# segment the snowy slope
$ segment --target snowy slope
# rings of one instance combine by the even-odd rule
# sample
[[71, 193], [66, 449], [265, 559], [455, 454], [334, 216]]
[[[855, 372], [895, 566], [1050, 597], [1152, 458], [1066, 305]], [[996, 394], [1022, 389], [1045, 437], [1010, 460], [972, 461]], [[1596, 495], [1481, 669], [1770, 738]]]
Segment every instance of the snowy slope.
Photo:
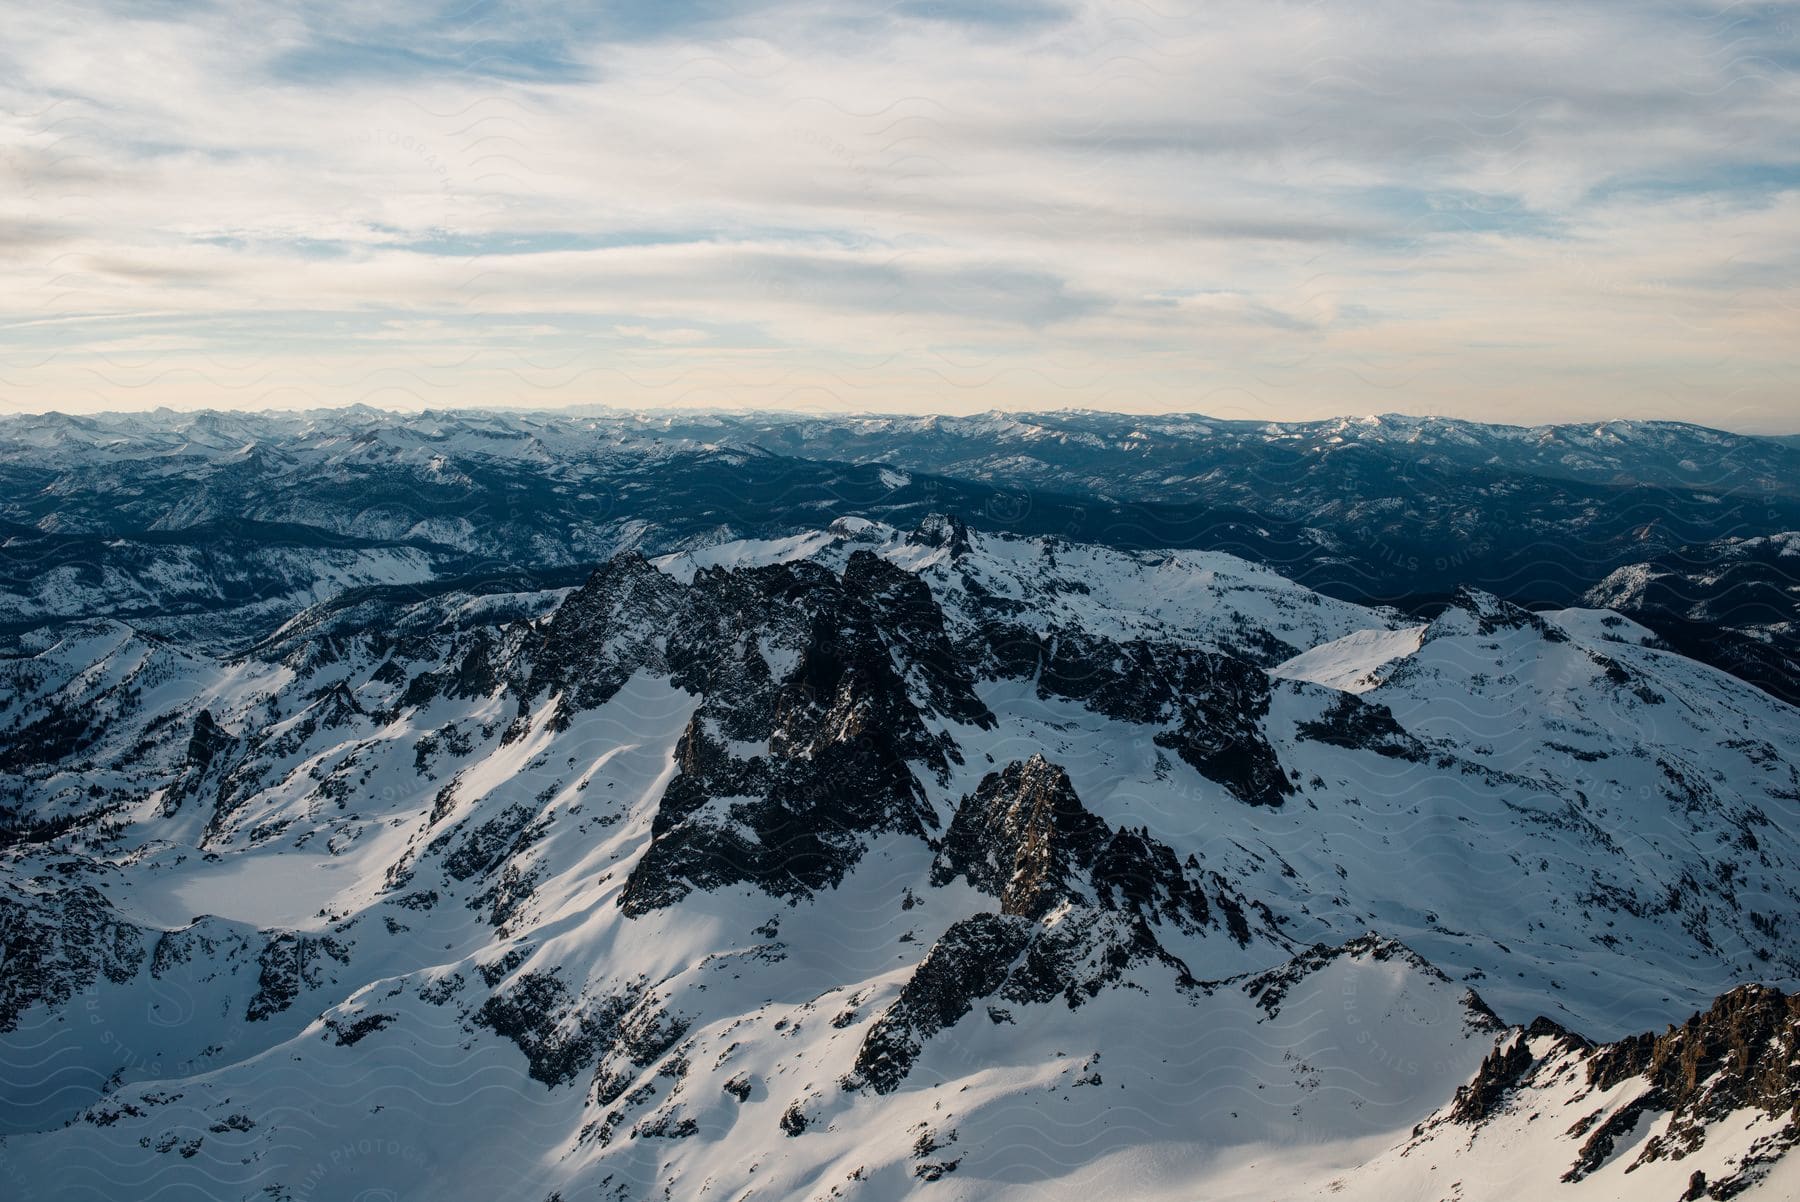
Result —
[[1364, 693], [1381, 682], [1384, 667], [1417, 651], [1426, 627], [1416, 626], [1392, 630], [1379, 629], [1360, 631], [1314, 646], [1271, 669], [1271, 675], [1284, 679], [1307, 681], [1345, 692]]
[[[1205, 552], [1142, 553], [980, 533], [940, 517], [907, 532], [856, 520], [792, 538], [718, 545], [658, 560], [620, 555], [574, 589], [492, 585], [364, 590], [312, 607], [230, 659], [111, 620], [35, 631], [0, 666], [9, 843], [0, 853], [0, 1169], [29, 1196], [395, 1197], [1074, 1197], [1121, 1186], [1140, 1197], [1367, 1196], [1559, 1196], [1562, 1182], [1500, 1175], [1506, 1155], [1574, 1163], [1563, 1079], [1597, 1054], [1584, 1044], [1508, 1095], [1510, 1108], [1472, 1140], [1447, 1111], [1493, 1051], [1539, 1014], [1605, 1041], [1684, 1020], [1742, 981], [1794, 984], [1800, 712], [1601, 611], [1532, 614], [1472, 591], [1427, 624], [1320, 596], [1251, 563]], [[1708, 1179], [1725, 1180], [1769, 1124], [1766, 1088], [1709, 1102]], [[1611, 1070], [1588, 1108], [1622, 1105], [1655, 1056]], [[1631, 1196], [1611, 1163], [1567, 1186], [1569, 1197]], [[1760, 1196], [1779, 1197], [1792, 1168], [1776, 1157]], [[1676, 1180], [1660, 1158], [1628, 1182]]]

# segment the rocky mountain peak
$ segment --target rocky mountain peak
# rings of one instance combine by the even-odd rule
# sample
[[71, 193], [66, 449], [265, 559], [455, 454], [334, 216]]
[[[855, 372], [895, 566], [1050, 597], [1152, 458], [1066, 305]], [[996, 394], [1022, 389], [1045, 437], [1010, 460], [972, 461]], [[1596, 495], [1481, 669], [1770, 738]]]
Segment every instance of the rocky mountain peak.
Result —
[[1464, 585], [1457, 588], [1449, 606], [1428, 626], [1421, 641], [1428, 642], [1447, 636], [1475, 634], [1486, 637], [1504, 631], [1531, 631], [1551, 642], [1564, 642], [1568, 637], [1560, 630], [1529, 610], [1486, 591]]
[[174, 814], [191, 799], [204, 798], [208, 792], [217, 793], [224, 766], [237, 744], [236, 738], [219, 725], [210, 710], [202, 708], [196, 716], [181, 767], [176, 778], [165, 791], [160, 811], [166, 816]]
[[[1414, 1133], [1426, 1135], [1444, 1123], [1480, 1130], [1494, 1123], [1535, 1122], [1549, 1112], [1579, 1116], [1560, 1135], [1558, 1154], [1570, 1157], [1559, 1177], [1566, 1185], [1585, 1181], [1605, 1171], [1648, 1176], [1648, 1167], [1707, 1158], [1715, 1169], [1687, 1174], [1686, 1199], [1731, 1199], [1765, 1178], [1783, 1154], [1800, 1142], [1800, 997], [1754, 983], [1730, 990], [1681, 1024], [1596, 1045], [1544, 1017], [1502, 1036], [1449, 1107]], [[1751, 1122], [1747, 1149], [1738, 1130], [1746, 1115], [1767, 1116]], [[1721, 1164], [1715, 1142], [1729, 1145]]]
[[932, 513], [925, 516], [907, 536], [907, 543], [914, 545], [945, 549], [953, 560], [968, 553], [972, 546], [970, 532], [965, 522], [958, 515], [946, 513]]
[[1676, 1122], [1691, 1125], [1749, 1105], [1771, 1114], [1791, 1114], [1800, 1121], [1800, 996], [1758, 984], [1746, 984], [1719, 996], [1710, 1007], [1660, 1035], [1646, 1033], [1597, 1048], [1588, 1063], [1588, 1082], [1597, 1089], [1607, 1089], [1629, 1077], [1645, 1077], [1675, 1112]]
[[1002, 913], [1036, 920], [1082, 891], [1075, 878], [1092, 867], [1107, 844], [1109, 832], [1105, 823], [1084, 808], [1065, 771], [1038, 754], [986, 776], [957, 809], [933, 867], [933, 883], [942, 883], [960, 876], [1000, 899]]
[[560, 693], [563, 699], [559, 717], [564, 724], [574, 712], [595, 707], [612, 697], [638, 667], [661, 663], [661, 640], [684, 599], [684, 588], [635, 551], [626, 551], [597, 567], [582, 586], [571, 593], [553, 613], [532, 653], [531, 694]]
[[1000, 913], [1038, 921], [1067, 906], [1085, 906], [1195, 933], [1222, 923], [1240, 946], [1252, 938], [1245, 901], [1214, 874], [1203, 873], [1192, 857], [1181, 863], [1171, 848], [1145, 831], [1113, 827], [1084, 807], [1065, 770], [1038, 754], [984, 777], [975, 791], [962, 800], [941, 843], [930, 874], [934, 885], [962, 878], [1000, 900]]

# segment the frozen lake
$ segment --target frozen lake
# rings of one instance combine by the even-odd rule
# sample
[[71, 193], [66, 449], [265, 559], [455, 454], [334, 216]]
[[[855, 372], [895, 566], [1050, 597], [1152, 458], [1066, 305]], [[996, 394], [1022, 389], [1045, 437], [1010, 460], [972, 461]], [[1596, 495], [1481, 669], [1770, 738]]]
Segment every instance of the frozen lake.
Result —
[[293, 850], [242, 853], [211, 862], [190, 850], [184, 863], [162, 866], [142, 878], [131, 893], [113, 897], [121, 909], [154, 926], [185, 927], [198, 916], [209, 914], [266, 928], [321, 929], [328, 923], [318, 912], [361, 882], [366, 893], [371, 869], [378, 876], [382, 857], [397, 854], [405, 840], [378, 837], [365, 840], [342, 855]]

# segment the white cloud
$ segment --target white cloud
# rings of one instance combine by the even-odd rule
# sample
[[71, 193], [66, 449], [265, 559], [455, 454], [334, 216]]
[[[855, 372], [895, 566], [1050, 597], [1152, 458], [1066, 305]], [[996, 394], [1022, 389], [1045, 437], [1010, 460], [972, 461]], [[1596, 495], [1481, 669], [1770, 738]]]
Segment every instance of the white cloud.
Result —
[[665, 345], [691, 345], [706, 342], [710, 337], [706, 331], [686, 327], [658, 328], [641, 325], [614, 325], [614, 331], [623, 337]]
[[237, 7], [136, 15], [48, 5], [10, 13], [0, 69], [0, 377], [14, 409], [180, 404], [614, 401], [952, 410], [1067, 404], [1299, 416], [1380, 408], [1530, 419], [1629, 414], [1792, 428], [1800, 304], [1800, 139], [1791, 6], [1449, 5], [1412, 1], [1355, 8], [1267, 4], [1010, 6], [978, 21], [881, 5], [787, 4], [703, 19], [704, 5], [618, 10], [582, 26], [526, 9]]

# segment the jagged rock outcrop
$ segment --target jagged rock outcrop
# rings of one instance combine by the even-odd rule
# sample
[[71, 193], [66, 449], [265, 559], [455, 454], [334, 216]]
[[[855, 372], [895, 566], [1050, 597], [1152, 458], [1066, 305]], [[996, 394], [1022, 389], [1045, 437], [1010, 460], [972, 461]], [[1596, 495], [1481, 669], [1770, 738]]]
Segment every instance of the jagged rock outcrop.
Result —
[[962, 518], [954, 514], [934, 513], [926, 515], [908, 535], [907, 540], [909, 544], [945, 549], [953, 560], [968, 553], [972, 547], [969, 530]]
[[1521, 1034], [1509, 1044], [1501, 1043], [1484, 1058], [1481, 1068], [1468, 1085], [1459, 1087], [1449, 1115], [1453, 1122], [1476, 1123], [1488, 1117], [1517, 1085], [1534, 1062], [1525, 1034]]
[[[1800, 998], [1762, 985], [1745, 985], [1727, 992], [1679, 1026], [1596, 1045], [1544, 1017], [1498, 1042], [1440, 1117], [1418, 1129], [1445, 1122], [1476, 1129], [1512, 1117], [1535, 1123], [1541, 1110], [1561, 1106], [1581, 1115], [1561, 1136], [1573, 1149], [1573, 1160], [1561, 1174], [1563, 1183], [1579, 1183], [1604, 1169], [1630, 1174], [1659, 1161], [1682, 1161], [1706, 1149], [1712, 1126], [1753, 1112], [1770, 1117], [1771, 1125], [1726, 1160], [1727, 1172], [1692, 1173], [1685, 1198], [1731, 1199], [1764, 1177], [1772, 1165], [1800, 1141]], [[1621, 1160], [1620, 1147], [1639, 1141], [1636, 1152]]]
[[289, 1009], [304, 991], [319, 989], [335, 977], [334, 965], [349, 965], [353, 947], [343, 940], [329, 935], [321, 936], [292, 931], [273, 932], [258, 955], [258, 987], [245, 1008], [246, 1021], [262, 1021]]
[[684, 1026], [664, 1009], [659, 998], [638, 980], [613, 990], [594, 994], [572, 992], [554, 971], [530, 971], [520, 974], [506, 989], [493, 993], [471, 1016], [473, 1022], [511, 1041], [526, 1058], [530, 1077], [554, 1089], [593, 1068], [595, 1100], [608, 1105], [621, 1095], [637, 1069], [652, 1062], [679, 1038]]
[[1635, 1077], [1646, 1081], [1645, 1089], [1593, 1131], [1564, 1180], [1579, 1181], [1607, 1158], [1616, 1139], [1645, 1113], [1668, 1113], [1667, 1125], [1646, 1143], [1633, 1165], [1688, 1156], [1705, 1144], [1710, 1124], [1749, 1108], [1786, 1121], [1744, 1165], [1737, 1182], [1725, 1178], [1708, 1184], [1708, 1197], [1728, 1198], [1770, 1161], [1800, 1141], [1800, 996], [1759, 985], [1744, 985], [1719, 997], [1710, 1008], [1660, 1035], [1645, 1033], [1594, 1049], [1587, 1060], [1587, 1082], [1593, 1090], [1605, 1091]]
[[1381, 703], [1366, 701], [1356, 693], [1339, 693], [1318, 720], [1299, 723], [1296, 733], [1301, 738], [1343, 748], [1369, 750], [1389, 758], [1420, 762], [1428, 758], [1428, 753], [1422, 744], [1399, 724], [1389, 707]]
[[878, 1093], [889, 1093], [898, 1088], [923, 1049], [924, 1041], [967, 1015], [976, 1000], [998, 992], [1015, 961], [1033, 937], [1031, 924], [1021, 918], [982, 913], [956, 923], [944, 933], [927, 953], [904, 986], [898, 999], [873, 1023], [859, 1050], [851, 1085], [865, 1085]]
[[0, 1034], [15, 1030], [24, 1012], [35, 1005], [60, 1006], [102, 977], [118, 984], [134, 978], [147, 955], [143, 930], [123, 920], [99, 889], [87, 884], [73, 884], [39, 894], [0, 890], [0, 1027]]
[[603, 704], [618, 692], [638, 668], [662, 665], [661, 639], [682, 598], [683, 588], [648, 562], [640, 553], [628, 550], [600, 566], [556, 610], [531, 654], [532, 669], [528, 689], [533, 697], [553, 692], [562, 696], [555, 720], [564, 727], [576, 712]]
[[179, 774], [166, 790], [162, 803], [162, 812], [166, 817], [175, 814], [190, 800], [203, 798], [209, 790], [216, 791], [225, 766], [238, 741], [217, 723], [210, 710], [202, 709], [196, 717]]
[[[907, 667], [907, 677], [929, 711], [959, 723], [985, 729], [994, 726], [994, 718], [974, 693], [974, 678], [948, 638], [943, 612], [924, 580], [868, 550], [858, 550], [850, 556], [842, 579], [846, 593], [865, 605], [884, 643], [898, 652]], [[966, 547], [967, 531], [962, 531], [962, 541]]]
[[1264, 669], [1229, 654], [1137, 639], [1122, 642], [1076, 629], [1057, 629], [1037, 644], [1035, 659], [1019, 628], [996, 624], [987, 630], [993, 642], [984, 650], [989, 661], [1016, 675], [1036, 672], [1040, 696], [1074, 699], [1109, 717], [1137, 723], [1173, 723], [1157, 740], [1246, 804], [1279, 806], [1294, 790], [1260, 724], [1270, 707], [1271, 687]]
[[1000, 899], [1001, 913], [1036, 920], [1058, 906], [1087, 892], [1077, 880], [1091, 869], [1110, 840], [1107, 825], [1083, 807], [1064, 770], [1035, 755], [984, 778], [976, 792], [962, 802], [948, 830], [932, 869], [932, 883], [941, 885], [959, 876]]
[[[1064, 769], [1036, 755], [987, 776], [961, 804], [940, 846], [930, 877], [937, 886], [962, 878], [999, 899], [1000, 914], [979, 914], [953, 924], [925, 956], [897, 999], [875, 1022], [863, 1042], [850, 1083], [884, 1093], [899, 1087], [930, 1036], [962, 1019], [978, 1000], [991, 997], [1017, 1004], [1062, 1002], [1075, 1009], [1140, 966], [1154, 964], [1166, 971], [1178, 989], [1195, 984], [1186, 964], [1166, 949], [1155, 932], [1160, 923], [1191, 934], [1222, 924], [1241, 945], [1251, 939], [1242, 901], [1191, 863], [1181, 866], [1169, 848], [1142, 831], [1115, 830], [1083, 806]], [[1210, 884], [1216, 891], [1217, 915], [1203, 892]]]
[[673, 681], [705, 696], [677, 749], [678, 774], [665, 791], [653, 823], [652, 846], [634, 868], [620, 899], [628, 914], [639, 915], [670, 904], [691, 890], [750, 881], [781, 895], [835, 885], [860, 857], [870, 834], [897, 833], [925, 838], [938, 821], [913, 766], [942, 778], [955, 745], [930, 729], [929, 722], [993, 723], [944, 635], [941, 610], [918, 578], [865, 551], [855, 552], [840, 579], [816, 564], [780, 565], [744, 572], [705, 571], [695, 578], [693, 608], [677, 617], [666, 640]]
[[1501, 1040], [1484, 1058], [1480, 1068], [1468, 1084], [1459, 1087], [1448, 1113], [1449, 1121], [1476, 1126], [1496, 1114], [1528, 1078], [1539, 1060], [1533, 1053], [1532, 1041], [1547, 1037], [1556, 1040], [1550, 1055], [1571, 1051], [1586, 1052], [1592, 1045], [1547, 1017], [1539, 1017], [1509, 1040]]
[[961, 877], [999, 899], [1002, 913], [1036, 920], [1067, 904], [1092, 906], [1193, 932], [1224, 923], [1240, 945], [1249, 939], [1243, 904], [1216, 875], [1203, 873], [1192, 859], [1182, 865], [1169, 847], [1142, 831], [1113, 828], [1085, 808], [1063, 769], [1036, 755], [988, 775], [958, 808], [932, 866], [932, 882], [939, 885]]
[[1141, 918], [1078, 905], [1058, 914], [1054, 921], [1035, 923], [1015, 915], [980, 914], [958, 921], [939, 938], [908, 980], [899, 998], [876, 1019], [863, 1041], [847, 1085], [887, 1094], [900, 1086], [931, 1036], [961, 1020], [981, 999], [994, 998], [1018, 1004], [1045, 1003], [1061, 998], [1074, 1009], [1139, 965], [1156, 960], [1168, 968], [1178, 983], [1192, 981], [1184, 965], [1162, 948]]

